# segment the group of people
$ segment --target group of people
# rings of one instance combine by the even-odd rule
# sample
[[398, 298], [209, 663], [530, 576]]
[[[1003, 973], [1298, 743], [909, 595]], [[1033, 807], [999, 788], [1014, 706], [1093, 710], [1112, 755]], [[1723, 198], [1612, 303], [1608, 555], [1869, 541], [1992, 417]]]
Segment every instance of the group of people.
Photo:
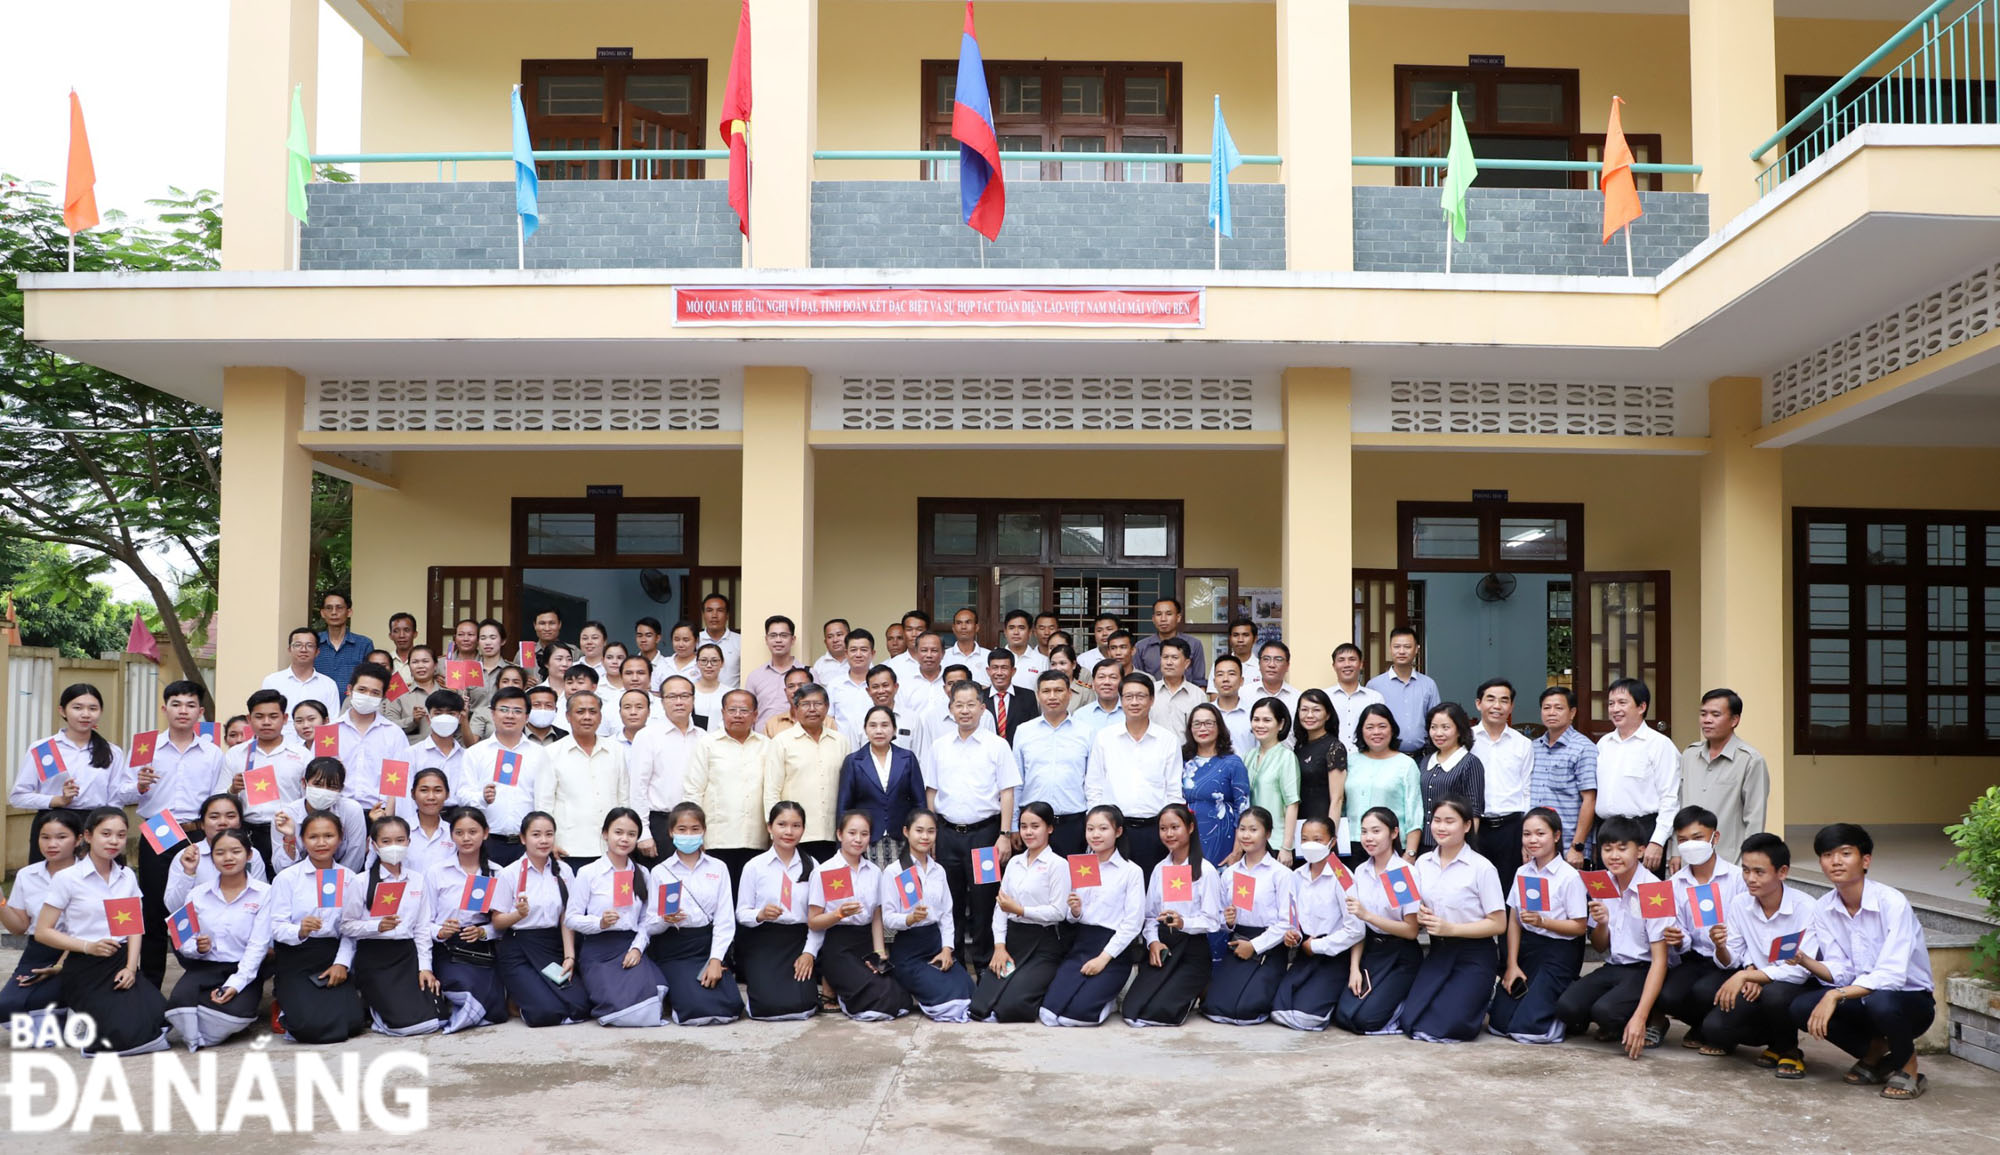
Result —
[[[1190, 1017], [1460, 1042], [1487, 1033], [1543, 1044], [1594, 1029], [1637, 1059], [1681, 1019], [1690, 1045], [1720, 1056], [1747, 1045], [1782, 1078], [1803, 1077], [1802, 1028], [1856, 1055], [1847, 1077], [1904, 1098], [1924, 1092], [1912, 1045], [1932, 1015], [1923, 933], [1899, 893], [1865, 878], [1872, 843], [1860, 827], [1828, 826], [1814, 846], [1833, 891], [1815, 901], [1786, 886], [1790, 851], [1763, 828], [1763, 759], [1734, 733], [1744, 706], [1728, 689], [1703, 697], [1702, 741], [1680, 752], [1646, 722], [1647, 687], [1621, 679], [1606, 694], [1611, 732], [1595, 744], [1577, 732], [1573, 690], [1543, 690], [1539, 738], [1512, 728], [1513, 685], [1494, 678], [1473, 694], [1478, 723], [1418, 671], [1415, 633], [1395, 631], [1389, 670], [1363, 685], [1358, 647], [1336, 648], [1334, 686], [1295, 690], [1286, 645], [1237, 622], [1212, 663], [1163, 598], [1145, 639], [1104, 618], [1081, 656], [1049, 615], [1007, 614], [1002, 645], [982, 648], [976, 611], [953, 614], [950, 643], [917, 611], [875, 636], [840, 619], [824, 624], [825, 656], [799, 662], [792, 620], [765, 620], [766, 663], [746, 673], [726, 598], [706, 599], [700, 624], [638, 621], [629, 651], [594, 620], [575, 631], [548, 611], [509, 661], [501, 622], [458, 622], [443, 655], [417, 643], [414, 616], [392, 617], [388, 651], [349, 631], [348, 599], [328, 595], [325, 630], [294, 630], [290, 658], [216, 734], [195, 682], [163, 689], [163, 728], [120, 749], [96, 733], [102, 695], [82, 684], [61, 694], [63, 728], [26, 752], [10, 800], [37, 813], [33, 854], [0, 918], [35, 941], [0, 997], [0, 1013], [87, 1011], [100, 1023], [99, 1050], [213, 1045], [254, 1023], [268, 976], [278, 1026], [301, 1043], [460, 1030], [507, 1020], [635, 1026], [801, 1018], [826, 1010], [869, 1021], [919, 1012], [934, 1019], [1173, 1026]], [[170, 945], [183, 973], [161, 993]], [[1604, 962], [1582, 975], [1586, 945]]]

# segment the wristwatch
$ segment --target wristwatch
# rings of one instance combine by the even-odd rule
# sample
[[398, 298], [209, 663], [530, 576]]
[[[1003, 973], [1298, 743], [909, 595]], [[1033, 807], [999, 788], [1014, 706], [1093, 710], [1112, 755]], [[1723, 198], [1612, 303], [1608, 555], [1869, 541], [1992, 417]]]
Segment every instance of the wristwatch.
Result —
[[1582, 854], [1585, 850], [1585, 844], [1582, 842], [1572, 843], [1571, 850]]

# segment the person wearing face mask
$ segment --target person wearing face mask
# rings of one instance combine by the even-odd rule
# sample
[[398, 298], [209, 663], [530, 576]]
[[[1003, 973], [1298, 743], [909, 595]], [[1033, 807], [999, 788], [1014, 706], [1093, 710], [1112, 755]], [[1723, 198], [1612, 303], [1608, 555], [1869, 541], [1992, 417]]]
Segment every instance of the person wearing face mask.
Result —
[[306, 819], [315, 813], [331, 813], [338, 819], [342, 835], [334, 857], [339, 864], [357, 873], [367, 866], [367, 816], [359, 804], [344, 794], [346, 772], [339, 759], [319, 756], [307, 764], [302, 798], [281, 804], [272, 823], [273, 833], [272, 863], [274, 872], [281, 872], [307, 855], [299, 837]]
[[551, 746], [567, 738], [569, 732], [557, 724], [559, 717], [557, 703], [562, 699], [552, 686], [544, 685], [529, 690], [527, 697], [528, 709], [524, 734], [527, 740], [540, 747]]
[[1732, 971], [1717, 959], [1717, 948], [1727, 943], [1728, 927], [1720, 922], [1703, 928], [1693, 888], [1715, 883], [1715, 913], [1719, 917], [1748, 892], [1739, 866], [1716, 854], [1718, 818], [1714, 813], [1697, 805], [1682, 808], [1674, 817], [1676, 854], [1683, 866], [1670, 877], [1676, 901], [1676, 921], [1666, 929], [1665, 940], [1679, 959], [1666, 978], [1655, 1016], [1663, 1028], [1669, 1016], [1689, 1025], [1683, 1045], [1693, 1050], [1703, 1044], [1701, 1025], [1714, 1006], [1716, 996]]
[[408, 739], [400, 726], [382, 717], [380, 710], [391, 676], [386, 668], [373, 663], [363, 663], [353, 671], [347, 707], [336, 721], [315, 730], [313, 755], [339, 758], [348, 771], [346, 789], [351, 797], [365, 809], [377, 807], [382, 801], [380, 772], [384, 759], [402, 760], [408, 747]]
[[651, 868], [649, 890], [656, 895], [678, 886], [678, 899], [667, 902], [673, 909], [664, 915], [658, 902], [651, 907], [633, 944], [654, 960], [666, 982], [670, 1018], [678, 1026], [722, 1025], [742, 1017], [743, 1001], [734, 976], [722, 965], [736, 934], [734, 895], [726, 865], [705, 852], [706, 816], [700, 807], [692, 802], [680, 802], [666, 815], [671, 853]]
[[[403, 760], [409, 764], [403, 770], [385, 770], [383, 780], [384, 793], [400, 789], [403, 794], [386, 797], [376, 813], [394, 813], [408, 821], [414, 821], [417, 813], [411, 793], [415, 775], [427, 769], [437, 769], [445, 775], [446, 781], [455, 787], [469, 774], [465, 749], [470, 740], [467, 732], [465, 700], [455, 691], [440, 688], [424, 702], [429, 726], [426, 738], [409, 746]], [[400, 778], [400, 784], [388, 781], [392, 773]]]

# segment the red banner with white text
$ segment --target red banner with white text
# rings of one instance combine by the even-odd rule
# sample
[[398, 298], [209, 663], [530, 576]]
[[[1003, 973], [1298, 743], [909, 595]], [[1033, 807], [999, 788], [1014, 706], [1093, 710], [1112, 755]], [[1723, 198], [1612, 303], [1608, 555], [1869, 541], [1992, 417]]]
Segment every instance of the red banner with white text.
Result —
[[735, 325], [824, 326], [1017, 326], [1199, 328], [1204, 325], [1204, 290], [1197, 288], [1091, 288], [832, 286], [796, 287], [762, 286], [682, 286], [675, 289], [674, 322], [677, 326]]

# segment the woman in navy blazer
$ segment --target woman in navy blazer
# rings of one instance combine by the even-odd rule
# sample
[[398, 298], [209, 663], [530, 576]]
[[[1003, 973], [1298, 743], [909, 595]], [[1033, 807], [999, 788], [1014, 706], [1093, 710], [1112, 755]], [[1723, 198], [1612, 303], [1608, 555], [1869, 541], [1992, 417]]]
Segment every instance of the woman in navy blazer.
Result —
[[902, 853], [901, 832], [911, 810], [926, 806], [924, 783], [918, 762], [911, 752], [891, 744], [898, 730], [894, 712], [887, 707], [875, 704], [865, 715], [863, 729], [867, 744], [850, 754], [843, 763], [838, 790], [837, 812], [843, 815], [852, 809], [866, 812], [876, 836], [867, 854], [871, 861], [885, 868]]

